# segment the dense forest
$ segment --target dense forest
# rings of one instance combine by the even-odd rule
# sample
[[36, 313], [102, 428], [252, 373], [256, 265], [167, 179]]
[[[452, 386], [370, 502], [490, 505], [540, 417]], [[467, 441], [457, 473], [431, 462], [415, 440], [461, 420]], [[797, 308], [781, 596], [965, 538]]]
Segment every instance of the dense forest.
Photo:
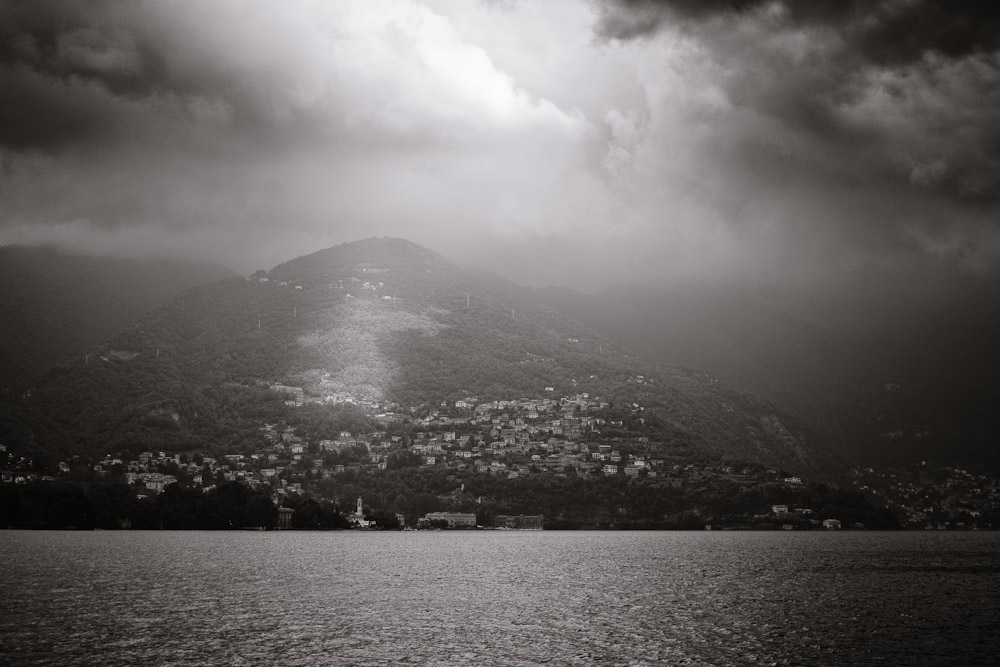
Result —
[[206, 493], [199, 489], [172, 484], [162, 493], [153, 497], [139, 497], [134, 488], [120, 482], [85, 483], [70, 481], [57, 481], [15, 485], [7, 484], [0, 486], [0, 525], [27, 528], [118, 529], [228, 529], [274, 527], [278, 518], [278, 510], [268, 494], [251, 490], [246, 485], [235, 482], [225, 482]]

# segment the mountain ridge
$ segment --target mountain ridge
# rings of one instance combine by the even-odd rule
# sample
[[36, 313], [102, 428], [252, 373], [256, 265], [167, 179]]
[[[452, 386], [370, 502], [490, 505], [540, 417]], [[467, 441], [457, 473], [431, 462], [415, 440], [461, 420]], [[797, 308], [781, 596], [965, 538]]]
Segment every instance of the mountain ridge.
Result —
[[142, 261], [75, 254], [45, 247], [0, 246], [0, 318], [4, 323], [0, 336], [0, 391], [15, 393], [26, 388], [34, 376], [56, 363], [72, 357], [103, 341], [149, 310], [191, 287], [234, 275], [232, 271], [213, 265], [165, 260]]
[[30, 400], [37, 410], [58, 416], [58, 424], [77, 439], [72, 447], [88, 451], [107, 448], [133, 449], [155, 440], [167, 447], [211, 447], [221, 451], [255, 438], [255, 425], [265, 416], [295, 419], [295, 411], [270, 386], [291, 386], [317, 406], [338, 401], [418, 410], [471, 395], [483, 400], [591, 392], [623, 404], [642, 405], [661, 428], [664, 447], [783, 464], [792, 469], [821, 467], [831, 456], [823, 428], [699, 372], [670, 368], [656, 372], [636, 356], [545, 305], [523, 296], [515, 284], [466, 272], [423, 247], [398, 239], [367, 239], [296, 258], [242, 280], [233, 278], [190, 290], [118, 334], [94, 353], [99, 361], [89, 365], [65, 364], [49, 372]]
[[1000, 453], [995, 436], [998, 428], [995, 375], [999, 366], [995, 349], [983, 341], [1000, 331], [991, 313], [955, 315], [958, 306], [943, 312], [933, 311], [918, 329], [905, 318], [895, 329], [841, 332], [790, 314], [744, 285], [716, 285], [712, 287], [638, 287], [610, 289], [587, 295], [560, 287], [531, 290], [541, 300], [656, 363], [694, 367], [787, 408], [811, 413], [834, 429], [844, 455], [862, 465], [913, 465], [925, 460], [948, 465], [956, 463], [998, 465]]

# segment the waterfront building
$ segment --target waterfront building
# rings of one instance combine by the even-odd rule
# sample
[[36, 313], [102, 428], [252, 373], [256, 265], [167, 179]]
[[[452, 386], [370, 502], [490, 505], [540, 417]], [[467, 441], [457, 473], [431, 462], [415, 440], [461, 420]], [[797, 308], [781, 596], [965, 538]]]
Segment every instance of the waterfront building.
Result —
[[543, 530], [543, 515], [498, 515], [495, 520], [495, 526], [499, 528], [505, 528], [523, 530]]
[[449, 528], [467, 528], [476, 526], [476, 515], [472, 513], [442, 512], [433, 512], [425, 515], [425, 519], [429, 522], [442, 521], [446, 521]]

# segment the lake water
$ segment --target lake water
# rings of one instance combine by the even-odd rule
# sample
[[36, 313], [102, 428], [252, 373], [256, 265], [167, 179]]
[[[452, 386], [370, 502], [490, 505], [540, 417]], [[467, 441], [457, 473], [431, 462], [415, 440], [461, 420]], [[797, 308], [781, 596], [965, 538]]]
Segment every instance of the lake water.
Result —
[[229, 532], [0, 532], [0, 663], [16, 665], [801, 665], [1000, 665], [1000, 533], [533, 532], [281, 533]]

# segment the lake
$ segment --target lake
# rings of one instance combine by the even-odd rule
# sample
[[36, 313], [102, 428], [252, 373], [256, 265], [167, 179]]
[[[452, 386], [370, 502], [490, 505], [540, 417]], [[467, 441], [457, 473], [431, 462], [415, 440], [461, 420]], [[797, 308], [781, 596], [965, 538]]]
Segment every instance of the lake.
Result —
[[0, 663], [16, 665], [827, 665], [1000, 665], [1000, 533], [588, 532], [60, 532], [0, 531]]

